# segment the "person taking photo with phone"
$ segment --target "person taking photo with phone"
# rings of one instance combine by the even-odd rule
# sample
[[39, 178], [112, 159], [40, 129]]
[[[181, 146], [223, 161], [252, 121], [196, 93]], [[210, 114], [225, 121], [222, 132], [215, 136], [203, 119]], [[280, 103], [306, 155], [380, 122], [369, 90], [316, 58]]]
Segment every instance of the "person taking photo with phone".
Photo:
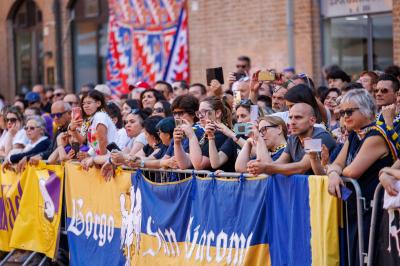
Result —
[[92, 90], [88, 94], [83, 96], [81, 101], [82, 117], [74, 117], [69, 128], [71, 130], [71, 134], [81, 143], [87, 142], [90, 147], [90, 149], [88, 153], [89, 157], [82, 160], [82, 166], [86, 169], [94, 164], [93, 157], [97, 155], [103, 155], [107, 154], [106, 146], [117, 138], [117, 130], [115, 125], [112, 120], [106, 112], [106, 105], [104, 95], [100, 92], [96, 90]]
[[[180, 169], [186, 169], [193, 168], [197, 170], [211, 170], [212, 168], [209, 157], [210, 142], [213, 149], [215, 146], [218, 151], [227, 138], [223, 133], [218, 130], [216, 124], [220, 123], [224, 123], [226, 126], [231, 127], [232, 119], [230, 110], [222, 101], [222, 100], [216, 97], [207, 97], [199, 104], [199, 109], [196, 114], [200, 121], [200, 124], [205, 128], [205, 132], [200, 140], [194, 136], [194, 131], [190, 124], [186, 123], [181, 126], [183, 132], [180, 134], [185, 134], [189, 140], [189, 155], [181, 150], [175, 150], [176, 159]], [[234, 168], [234, 161], [228, 161], [218, 169], [226, 171], [232, 171]], [[174, 135], [174, 139], [178, 136]]]
[[[251, 109], [252, 105], [250, 100], [242, 100], [236, 107], [236, 116], [237, 124], [235, 125], [233, 130], [227, 126], [223, 123], [215, 123], [216, 129], [223, 133], [227, 138], [222, 145], [218, 151], [217, 147], [215, 142], [209, 142], [209, 156], [212, 169], [218, 169], [228, 161], [235, 161], [241, 149], [245, 144], [252, 127], [253, 127], [251, 116]], [[258, 119], [256, 117], [254, 120]]]

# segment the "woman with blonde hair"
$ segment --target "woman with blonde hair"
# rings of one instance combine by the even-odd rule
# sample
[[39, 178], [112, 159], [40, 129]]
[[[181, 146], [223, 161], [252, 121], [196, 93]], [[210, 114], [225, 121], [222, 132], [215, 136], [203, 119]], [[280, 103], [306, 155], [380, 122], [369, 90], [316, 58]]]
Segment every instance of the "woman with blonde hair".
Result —
[[252, 156], [252, 150], [256, 152], [256, 159], [269, 162], [277, 160], [283, 152], [287, 144], [287, 138], [288, 132], [286, 124], [282, 118], [273, 115], [269, 115], [259, 119], [258, 128], [258, 132], [253, 132], [253, 138], [248, 138], [237, 158], [235, 166], [235, 170], [238, 172], [247, 172], [247, 163], [255, 156]]

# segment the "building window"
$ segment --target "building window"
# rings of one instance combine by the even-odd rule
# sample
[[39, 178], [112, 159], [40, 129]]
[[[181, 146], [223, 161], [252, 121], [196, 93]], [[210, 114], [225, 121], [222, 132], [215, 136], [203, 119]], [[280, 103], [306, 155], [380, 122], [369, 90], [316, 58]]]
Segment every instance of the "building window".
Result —
[[393, 51], [392, 18], [391, 12], [382, 14], [351, 16], [345, 17], [333, 18], [325, 20], [324, 31], [324, 60], [326, 65], [331, 64], [336, 64], [340, 66], [346, 71], [351, 74], [357, 74], [364, 70], [383, 70], [388, 66], [393, 64]]
[[73, 19], [72, 26], [72, 37], [74, 76], [74, 85], [75, 91], [78, 91], [82, 85], [89, 83], [99, 84], [106, 82], [106, 71], [105, 71], [107, 51], [107, 32], [108, 10], [107, 0], [77, 0], [71, 10]]
[[43, 83], [44, 78], [44, 60], [43, 41], [42, 18], [42, 13], [36, 5], [33, 0], [22, 1], [22, 3], [17, 9], [13, 17], [13, 27], [16, 77], [17, 92], [28, 92], [34, 84]]

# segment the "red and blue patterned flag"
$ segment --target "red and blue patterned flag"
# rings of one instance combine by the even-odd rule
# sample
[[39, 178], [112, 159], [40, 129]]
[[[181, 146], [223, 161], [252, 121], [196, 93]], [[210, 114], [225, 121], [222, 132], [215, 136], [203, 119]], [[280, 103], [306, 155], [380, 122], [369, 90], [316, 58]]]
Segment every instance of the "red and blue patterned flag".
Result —
[[120, 95], [128, 92], [129, 84], [134, 84], [139, 81], [145, 81], [153, 85], [158, 80], [164, 80], [170, 82], [177, 80], [184, 80], [189, 81], [188, 25], [188, 17], [186, 5], [186, 0], [109, 0], [109, 21], [107, 71], [108, 85], [112, 88], [113, 94]]

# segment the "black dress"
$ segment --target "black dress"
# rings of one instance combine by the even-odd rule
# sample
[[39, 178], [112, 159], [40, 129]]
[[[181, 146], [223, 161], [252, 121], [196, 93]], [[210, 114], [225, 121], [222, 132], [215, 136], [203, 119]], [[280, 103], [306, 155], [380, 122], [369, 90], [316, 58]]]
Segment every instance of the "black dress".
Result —
[[[384, 157], [377, 160], [364, 172], [360, 178], [356, 180], [360, 187], [362, 195], [365, 199], [368, 210], [363, 212], [363, 225], [364, 247], [364, 253], [368, 250], [369, 231], [371, 219], [371, 212], [370, 203], [373, 198], [375, 189], [379, 183], [379, 171], [383, 168], [392, 166], [392, 165], [396, 159], [396, 157], [391, 148], [386, 135], [373, 124], [364, 128], [363, 131], [366, 132], [364, 137], [360, 138], [358, 134], [354, 132], [351, 132], [348, 138], [349, 144], [345, 165], [350, 165], [358, 153], [366, 139], [373, 136], [379, 136], [384, 138], [390, 152]], [[349, 238], [350, 256], [351, 265], [359, 265], [358, 239], [357, 220], [357, 204], [355, 192], [353, 186], [349, 186], [353, 192], [347, 202], [347, 203]]]

